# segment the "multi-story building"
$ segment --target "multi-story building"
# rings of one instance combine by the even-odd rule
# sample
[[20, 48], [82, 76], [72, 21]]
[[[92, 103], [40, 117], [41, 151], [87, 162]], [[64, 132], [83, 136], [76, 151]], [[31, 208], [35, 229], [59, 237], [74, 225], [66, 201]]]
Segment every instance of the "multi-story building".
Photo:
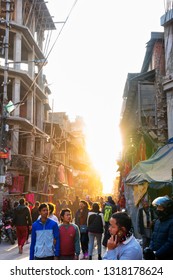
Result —
[[[6, 118], [6, 122], [9, 127], [7, 145], [11, 151], [11, 159], [7, 167], [6, 186], [8, 186], [10, 192], [24, 192], [37, 191], [40, 179], [43, 184], [46, 177], [47, 167], [47, 162], [44, 161], [44, 147], [50, 136], [44, 132], [44, 123], [48, 117], [48, 111], [51, 109], [49, 105], [48, 98], [50, 91], [47, 85], [46, 77], [43, 73], [43, 67], [47, 61], [47, 57], [44, 53], [44, 41], [46, 36], [46, 32], [56, 29], [53, 21], [44, 0], [31, 1], [31, 0], [9, 0], [7, 1], [0, 1], [0, 36], [1, 40], [0, 59], [0, 75], [1, 93], [3, 93], [4, 75], [8, 76], [6, 87], [7, 89], [7, 100], [4, 101], [3, 94], [1, 96], [1, 105], [6, 101], [7, 104], [14, 104], [14, 109]], [[8, 58], [7, 55], [7, 47], [8, 49]], [[9, 17], [6, 17], [7, 13]]]
[[160, 32], [152, 32], [150, 40], [147, 44], [146, 52], [141, 71], [141, 73], [129, 73], [126, 82], [123, 97], [123, 102], [120, 125], [123, 143], [123, 154], [122, 163], [124, 166], [124, 171], [126, 175], [129, 171], [138, 161], [145, 160], [150, 157], [156, 149], [167, 141], [167, 116], [166, 99], [162, 87], [163, 77], [165, 72], [164, 65], [164, 34]]
[[54, 126], [57, 125], [60, 127], [61, 131], [59, 134], [59, 147], [56, 145], [52, 155], [58, 159], [62, 164], [64, 168], [64, 183], [68, 185], [69, 189], [74, 188], [74, 194], [79, 196], [84, 197], [89, 194], [92, 196], [95, 196], [102, 193], [102, 185], [99, 177], [96, 173], [93, 168], [86, 149], [84, 130], [84, 123], [82, 118], [78, 116], [74, 121], [70, 121], [66, 113], [64, 112], [55, 112], [49, 114], [49, 121], [53, 123]]
[[[136, 232], [136, 216], [141, 199], [146, 195], [151, 201], [156, 197], [160, 195], [170, 195], [173, 189], [172, 180], [172, 164], [171, 159], [173, 132], [173, 44], [172, 40], [173, 34], [173, 1], [168, 0], [167, 3], [165, 13], [161, 18], [161, 24], [164, 28], [164, 33], [152, 32], [150, 41], [147, 43], [147, 47], [141, 73], [135, 74], [128, 74], [123, 97], [124, 101], [122, 113], [121, 126], [123, 142], [123, 156], [121, 161], [119, 162], [121, 175], [120, 190], [125, 190], [127, 201], [127, 206], [129, 213], [132, 217]], [[161, 169], [166, 176], [159, 175]], [[152, 171], [153, 176], [146, 178]], [[169, 159], [165, 160], [167, 154], [169, 154]], [[161, 152], [167, 147], [166, 153]], [[147, 159], [149, 161], [138, 162]], [[163, 149], [158, 149], [161, 145]], [[153, 154], [157, 149], [157, 154]], [[159, 156], [159, 151], [163, 155]], [[141, 167], [146, 165], [146, 169]], [[156, 162], [153, 158], [157, 158]], [[149, 160], [148, 158], [153, 155]], [[139, 163], [134, 167], [137, 162]]]
[[165, 13], [161, 18], [161, 24], [164, 28], [164, 38], [165, 58], [165, 74], [163, 82], [163, 89], [166, 100], [167, 110], [167, 114], [168, 134], [168, 139], [169, 139], [173, 137], [173, 43], [172, 39], [173, 35], [173, 1], [169, 0], [166, 7], [167, 8]]

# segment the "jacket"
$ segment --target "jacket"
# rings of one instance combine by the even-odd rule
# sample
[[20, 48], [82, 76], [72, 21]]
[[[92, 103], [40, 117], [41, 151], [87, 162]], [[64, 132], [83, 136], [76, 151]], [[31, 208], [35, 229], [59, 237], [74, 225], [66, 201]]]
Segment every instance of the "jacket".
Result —
[[37, 220], [40, 214], [39, 215], [39, 211], [37, 207], [33, 207], [35, 208], [32, 208], [31, 212], [32, 220], [33, 223]]
[[142, 260], [142, 250], [140, 245], [133, 235], [132, 235], [125, 241], [118, 245], [115, 249], [111, 250], [109, 250], [104, 254], [103, 259], [104, 260]]
[[[59, 230], [58, 226], [56, 222], [48, 218], [47, 219], [45, 224], [42, 223], [40, 219], [33, 223], [32, 228], [31, 237], [30, 256], [30, 260], [34, 260], [34, 257], [43, 258], [43, 257], [54, 256], [59, 256], [60, 252], [60, 243]], [[54, 246], [54, 241], [56, 241], [56, 242]]]
[[14, 211], [13, 222], [15, 226], [31, 226], [32, 224], [32, 220], [30, 211], [28, 207], [24, 205], [20, 205], [18, 206], [14, 209]]
[[87, 225], [88, 210], [89, 209], [85, 209], [81, 212], [78, 208], [78, 210], [75, 215], [75, 224], [79, 226], [77, 227], [80, 227], [80, 225]]
[[157, 258], [163, 260], [173, 260], [173, 214], [166, 216], [168, 217], [161, 221], [158, 219], [157, 219], [154, 226], [154, 230], [151, 238], [150, 245], [149, 247], [154, 251]]
[[75, 253], [78, 257], [80, 253], [80, 235], [78, 226], [72, 223], [68, 224], [69, 225], [61, 224], [59, 225], [60, 235], [60, 256], [66, 256], [75, 255]]

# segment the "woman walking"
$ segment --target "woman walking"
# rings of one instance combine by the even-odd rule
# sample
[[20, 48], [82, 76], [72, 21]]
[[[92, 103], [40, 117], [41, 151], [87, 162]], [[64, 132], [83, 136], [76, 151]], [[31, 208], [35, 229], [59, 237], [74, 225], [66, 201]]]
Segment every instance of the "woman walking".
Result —
[[96, 237], [97, 242], [98, 256], [98, 260], [100, 260], [102, 259], [101, 255], [102, 245], [102, 236], [104, 229], [105, 221], [104, 223], [103, 215], [104, 214], [99, 211], [99, 204], [95, 202], [96, 203], [93, 203], [91, 211], [88, 214], [88, 218], [87, 223], [88, 229], [89, 243], [88, 248], [89, 256], [89, 260], [92, 260], [92, 256], [94, 245], [94, 241]]
[[83, 254], [83, 259], [88, 259], [88, 234], [87, 223], [87, 219], [88, 215], [89, 207], [88, 203], [84, 200], [81, 200], [79, 203], [79, 208], [76, 213], [75, 216], [75, 224], [77, 224], [79, 228], [80, 232], [80, 238], [81, 246]]

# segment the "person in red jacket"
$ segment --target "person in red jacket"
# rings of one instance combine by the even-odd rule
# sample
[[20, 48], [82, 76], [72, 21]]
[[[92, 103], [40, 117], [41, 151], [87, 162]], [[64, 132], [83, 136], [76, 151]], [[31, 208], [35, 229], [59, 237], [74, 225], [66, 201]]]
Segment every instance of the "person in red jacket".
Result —
[[79, 229], [77, 225], [73, 223], [71, 223], [72, 219], [72, 214], [70, 209], [68, 208], [64, 208], [66, 209], [62, 209], [60, 214], [61, 224], [59, 224], [60, 238], [60, 254], [59, 259], [62, 260], [77, 260], [79, 259], [80, 249], [80, 234]]

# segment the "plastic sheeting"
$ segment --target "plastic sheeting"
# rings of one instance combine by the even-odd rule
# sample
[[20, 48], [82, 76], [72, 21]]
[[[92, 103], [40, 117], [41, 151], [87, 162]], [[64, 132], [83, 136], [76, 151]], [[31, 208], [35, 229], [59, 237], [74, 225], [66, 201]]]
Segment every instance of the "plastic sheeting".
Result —
[[166, 185], [172, 185], [172, 180], [173, 158], [173, 145], [172, 140], [165, 145], [158, 149], [148, 160], [142, 161], [136, 164], [134, 168], [131, 171], [126, 178], [125, 183], [128, 185], [137, 185], [141, 184], [145, 182], [148, 182], [150, 187], [157, 188], [161, 188]]

